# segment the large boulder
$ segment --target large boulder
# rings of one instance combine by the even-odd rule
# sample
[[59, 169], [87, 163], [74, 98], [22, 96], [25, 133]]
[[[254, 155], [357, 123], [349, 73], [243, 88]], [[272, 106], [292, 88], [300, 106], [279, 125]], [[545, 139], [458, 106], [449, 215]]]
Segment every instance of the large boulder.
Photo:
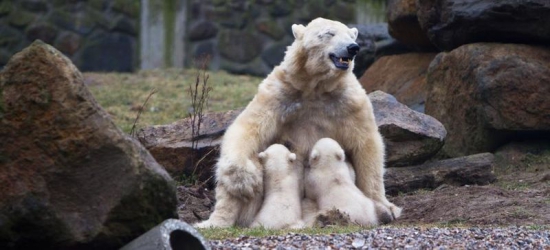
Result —
[[417, 15], [421, 26], [433, 44], [444, 50], [451, 50], [465, 44], [478, 42], [533, 43], [548, 44], [550, 40], [550, 0], [498, 0], [417, 0]]
[[0, 174], [0, 249], [116, 249], [168, 218], [176, 218], [176, 202], [175, 186], [169, 175], [137, 141], [124, 134], [109, 118], [108, 114], [99, 106], [85, 86], [81, 74], [68, 58], [47, 44], [38, 41], [13, 57], [0, 74]]
[[357, 28], [359, 32], [358, 37], [356, 41], [361, 48], [354, 60], [355, 65], [353, 71], [357, 78], [360, 78], [369, 67], [374, 63], [376, 59], [386, 55], [390, 55], [407, 53], [415, 50], [398, 41], [390, 36], [388, 32], [388, 25], [385, 23], [379, 23], [377, 24], [351, 24], [348, 26]]
[[421, 165], [398, 168], [389, 168], [384, 176], [386, 194], [394, 196], [400, 194], [413, 192], [422, 189], [432, 190], [444, 185], [452, 185], [456, 186], [471, 185], [486, 185], [497, 181], [494, 171], [494, 155], [490, 153], [482, 153], [474, 155], [430, 162]]
[[419, 47], [432, 48], [433, 46], [426, 34], [422, 29], [418, 21], [417, 14], [416, 0], [387, 0], [387, 11], [386, 15], [388, 23], [389, 34], [396, 39], [407, 45], [415, 47]]
[[386, 147], [386, 162], [387, 167], [405, 166], [424, 162], [439, 151], [443, 145], [447, 133], [443, 125], [434, 118], [419, 112], [412, 110], [403, 104], [399, 103], [394, 97], [381, 91], [376, 91], [368, 95], [373, 105], [376, 122], [383, 137]]
[[426, 97], [426, 92], [427, 88], [426, 81], [426, 74], [430, 63], [436, 55], [436, 53], [409, 53], [405, 54], [385, 56], [378, 59], [365, 73], [360, 79], [360, 83], [368, 93], [378, 90], [391, 94], [400, 102], [406, 105], [415, 111], [424, 112], [424, 105]]
[[426, 113], [442, 122], [449, 133], [442, 151], [449, 156], [460, 156], [483, 152], [491, 152], [514, 136], [535, 136], [548, 135], [550, 128], [550, 83], [550, 52], [548, 48], [525, 45], [480, 43], [465, 45], [448, 53], [441, 53], [434, 60], [430, 66], [427, 80], [429, 89], [426, 104]]
[[[160, 164], [164, 166], [169, 173], [173, 176], [185, 176], [192, 179], [206, 181], [214, 174], [213, 167], [219, 154], [219, 146], [224, 133], [227, 128], [234, 120], [239, 115], [242, 110], [235, 110], [233, 111], [205, 114], [201, 121], [200, 131], [196, 131], [193, 136], [193, 124], [191, 118], [183, 119], [167, 125], [158, 125], [141, 129], [138, 133], [138, 138]], [[197, 129], [198, 122], [195, 126]]]
[[[184, 119], [168, 125], [157, 125], [140, 130], [138, 134], [139, 139], [161, 165], [165, 166], [168, 171], [174, 176], [186, 176], [191, 179], [205, 182], [212, 181], [213, 166], [219, 155], [219, 149], [223, 134], [227, 128], [243, 110], [235, 110], [221, 113], [206, 114], [199, 134], [195, 136], [196, 140], [193, 147], [191, 127], [189, 119]], [[400, 166], [423, 162], [431, 156], [438, 152], [442, 145], [446, 134], [445, 128], [436, 119], [412, 110], [397, 102], [393, 96], [378, 91], [369, 95], [373, 103], [377, 123], [384, 138], [387, 146], [387, 154], [388, 166]]]

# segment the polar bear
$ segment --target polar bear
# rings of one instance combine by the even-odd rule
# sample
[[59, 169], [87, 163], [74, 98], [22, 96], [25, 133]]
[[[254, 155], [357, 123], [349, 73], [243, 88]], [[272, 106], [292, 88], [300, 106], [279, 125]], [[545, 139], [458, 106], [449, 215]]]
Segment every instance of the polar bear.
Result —
[[355, 42], [358, 32], [356, 28], [350, 28], [339, 22], [317, 17], [305, 26], [297, 24], [292, 25], [292, 30], [295, 40], [287, 49], [284, 59], [259, 85], [257, 94], [244, 110], [228, 128], [224, 135], [216, 168], [216, 205], [209, 219], [196, 225], [198, 227], [210, 227], [249, 226], [262, 204], [263, 190], [263, 175], [262, 167], [257, 158], [257, 154], [276, 142], [285, 145], [297, 155], [297, 163], [307, 164], [310, 149], [320, 138], [329, 137], [335, 139], [343, 148], [348, 156], [356, 174], [356, 185], [368, 197], [390, 209], [395, 218], [399, 216], [400, 208], [389, 202], [386, 197], [383, 180], [384, 168], [384, 144], [375, 121], [372, 105], [366, 93], [352, 72], [354, 64], [353, 60], [359, 49]]
[[303, 171], [295, 164], [296, 154], [292, 153], [284, 146], [280, 144], [274, 144], [258, 155], [258, 156], [264, 167], [264, 183], [265, 197], [262, 206], [251, 227], [262, 227], [271, 229], [292, 228], [302, 227], [301, 216], [301, 204], [302, 194], [299, 187], [303, 177]]
[[374, 226], [386, 222], [391, 215], [389, 210], [384, 207], [377, 207], [373, 201], [365, 196], [358, 188], [353, 181], [347, 164], [345, 160], [345, 152], [336, 141], [329, 138], [322, 138], [314, 145], [309, 158], [309, 170], [305, 178], [305, 191], [308, 198], [316, 201], [319, 214], [325, 213], [335, 209], [349, 216], [350, 221], [362, 226]]
[[[310, 227], [315, 225], [317, 218], [319, 214], [319, 208], [316, 202], [313, 198], [310, 198], [306, 195], [302, 200], [301, 204], [302, 206], [302, 223], [305, 227], [306, 226]], [[356, 180], [355, 172], [353, 168], [350, 163], [346, 161], [345, 163], [348, 169], [348, 172], [350, 176], [350, 179], [354, 184]]]

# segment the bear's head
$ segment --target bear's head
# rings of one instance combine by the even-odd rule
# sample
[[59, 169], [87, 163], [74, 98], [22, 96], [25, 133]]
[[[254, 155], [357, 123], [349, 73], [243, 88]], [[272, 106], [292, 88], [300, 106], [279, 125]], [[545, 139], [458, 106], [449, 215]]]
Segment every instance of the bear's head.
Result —
[[295, 39], [295, 52], [296, 56], [303, 56], [302, 61], [303, 59], [305, 70], [313, 74], [343, 71], [352, 71], [354, 64], [353, 60], [360, 48], [355, 41], [358, 35], [358, 30], [355, 28], [349, 28], [345, 25], [339, 22], [317, 17], [305, 26], [298, 24], [292, 25], [292, 29]]
[[[336, 166], [330, 163], [340, 162], [345, 162], [345, 153], [341, 146], [334, 140], [330, 138], [322, 138], [314, 145], [311, 151], [309, 159], [309, 166], [312, 168], [324, 167], [331, 168]], [[345, 164], [337, 164], [339, 165], [346, 166]]]
[[292, 153], [284, 145], [280, 144], [273, 144], [264, 151], [258, 154], [258, 158], [268, 172], [288, 171], [289, 168], [292, 168], [293, 164], [296, 159], [296, 154]]

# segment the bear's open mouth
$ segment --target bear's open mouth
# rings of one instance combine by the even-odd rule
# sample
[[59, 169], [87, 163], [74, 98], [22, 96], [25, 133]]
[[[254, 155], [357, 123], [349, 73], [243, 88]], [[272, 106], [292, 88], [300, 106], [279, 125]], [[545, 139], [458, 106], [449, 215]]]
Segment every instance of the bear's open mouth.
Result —
[[330, 58], [333, 62], [336, 67], [340, 69], [347, 70], [352, 59], [353, 58], [345, 57], [338, 57], [334, 54], [330, 54], [329, 56]]

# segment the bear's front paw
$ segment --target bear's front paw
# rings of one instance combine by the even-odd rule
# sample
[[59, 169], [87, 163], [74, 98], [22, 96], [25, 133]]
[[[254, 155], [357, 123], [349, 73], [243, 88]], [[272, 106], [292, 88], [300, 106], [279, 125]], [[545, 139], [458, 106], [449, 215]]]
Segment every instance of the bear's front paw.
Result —
[[392, 203], [389, 207], [390, 210], [392, 214], [394, 219], [396, 219], [400, 217], [401, 216], [402, 208], [399, 207], [393, 204]]
[[263, 192], [263, 178], [262, 171], [250, 160], [246, 160], [246, 163], [242, 165], [232, 164], [227, 164], [218, 166], [220, 169], [218, 177], [218, 184], [224, 188], [230, 195], [246, 200], [248, 200]]

